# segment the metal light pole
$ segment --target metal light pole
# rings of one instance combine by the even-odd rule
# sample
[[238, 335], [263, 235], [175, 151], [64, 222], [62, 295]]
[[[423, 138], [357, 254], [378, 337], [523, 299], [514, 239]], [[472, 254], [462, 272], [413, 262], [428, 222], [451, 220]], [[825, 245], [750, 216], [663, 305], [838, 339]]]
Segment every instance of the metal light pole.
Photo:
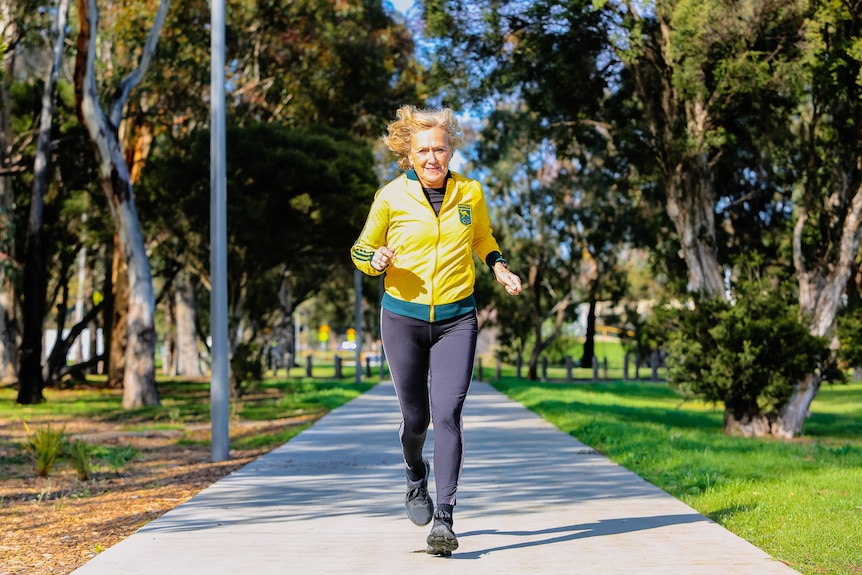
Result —
[[228, 375], [227, 309], [226, 198], [226, 147], [225, 100], [225, 0], [211, 0], [211, 231], [211, 370], [211, 461], [226, 461], [229, 457], [229, 398]]
[[363, 342], [362, 329], [362, 273], [357, 268], [354, 272], [355, 302], [355, 326], [356, 348], [355, 355], [356, 371], [355, 380], [356, 384], [361, 384], [362, 380], [362, 365], [361, 363]]

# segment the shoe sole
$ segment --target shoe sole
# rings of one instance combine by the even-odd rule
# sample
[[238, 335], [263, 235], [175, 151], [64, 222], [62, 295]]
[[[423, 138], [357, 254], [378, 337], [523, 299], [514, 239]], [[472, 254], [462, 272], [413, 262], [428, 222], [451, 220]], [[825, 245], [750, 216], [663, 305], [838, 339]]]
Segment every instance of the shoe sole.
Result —
[[458, 548], [458, 541], [453, 537], [448, 537], [445, 535], [440, 535], [430, 534], [426, 541], [428, 545], [426, 552], [427, 554], [447, 557], [451, 556], [452, 552]]
[[447, 550], [437, 549], [429, 546], [426, 552], [430, 555], [442, 557], [451, 557], [453, 551]]

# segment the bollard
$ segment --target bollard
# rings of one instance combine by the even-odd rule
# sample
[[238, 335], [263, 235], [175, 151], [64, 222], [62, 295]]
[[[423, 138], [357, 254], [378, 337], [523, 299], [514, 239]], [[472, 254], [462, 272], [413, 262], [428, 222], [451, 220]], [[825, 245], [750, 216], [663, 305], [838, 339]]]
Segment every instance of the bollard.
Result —
[[516, 375], [518, 379], [521, 379], [522, 363], [522, 355], [519, 353], [516, 360]]
[[629, 369], [630, 355], [627, 351], [624, 356], [623, 376], [623, 380], [626, 381], [629, 379]]
[[566, 378], [567, 382], [571, 382], [573, 379], [573, 359], [571, 355], [567, 355], [565, 359], [566, 369], [566, 374], [567, 372]]
[[312, 355], [309, 354], [306, 358], [306, 377], [312, 377], [313, 367], [313, 359]]
[[342, 358], [336, 354], [334, 358], [335, 379], [342, 379]]
[[366, 376], [370, 378], [372, 375], [371, 361], [369, 357], [365, 357], [365, 370]]
[[653, 383], [658, 381], [659, 354], [658, 350], [652, 352], [651, 358], [652, 378]]

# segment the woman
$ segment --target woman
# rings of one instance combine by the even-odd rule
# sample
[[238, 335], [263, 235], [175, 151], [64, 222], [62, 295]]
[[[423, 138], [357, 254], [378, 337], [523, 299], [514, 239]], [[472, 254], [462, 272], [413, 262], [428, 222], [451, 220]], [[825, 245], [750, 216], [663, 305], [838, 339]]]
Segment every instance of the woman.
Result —
[[[476, 304], [473, 295], [475, 275], [473, 252], [485, 263], [511, 296], [521, 291], [520, 278], [509, 270], [492, 233], [481, 183], [448, 170], [454, 152], [464, 139], [452, 109], [421, 110], [409, 105], [397, 110], [397, 119], [389, 125], [384, 141], [399, 158], [399, 167], [407, 171], [377, 192], [362, 233], [350, 251], [355, 267], [371, 277], [386, 273], [381, 313], [381, 337], [402, 414], [400, 434], [407, 475], [406, 511], [410, 520], [421, 526], [435, 520], [427, 540], [429, 554], [449, 557], [458, 544], [453, 528], [453, 513], [464, 450], [462, 408], [471, 382], [477, 335]], [[434, 454], [437, 512], [427, 491], [431, 466], [422, 453], [430, 420], [434, 419]]]

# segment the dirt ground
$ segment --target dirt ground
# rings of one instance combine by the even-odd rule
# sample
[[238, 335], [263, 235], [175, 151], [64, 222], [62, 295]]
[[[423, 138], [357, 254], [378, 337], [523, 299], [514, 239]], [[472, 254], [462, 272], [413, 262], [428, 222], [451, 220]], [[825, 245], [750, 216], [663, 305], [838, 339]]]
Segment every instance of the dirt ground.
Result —
[[[59, 464], [47, 477], [39, 478], [33, 461], [22, 457], [18, 443], [23, 443], [26, 433], [20, 421], [0, 420], [0, 548], [0, 575], [21, 575], [68, 574], [102, 551], [114, 545], [144, 525], [187, 500], [217, 480], [245, 465], [269, 450], [232, 451], [228, 462], [210, 463], [210, 445], [194, 446], [178, 444], [179, 438], [209, 440], [209, 427], [186, 431], [161, 431], [133, 432], [118, 430], [114, 424], [72, 419], [51, 424], [63, 426], [66, 433], [101, 446], [131, 446], [136, 452], [134, 459], [117, 470], [99, 464], [87, 481], [81, 481], [68, 463]], [[287, 427], [310, 422], [308, 417], [243, 426], [246, 432], [252, 427], [255, 433], [274, 433]]]

